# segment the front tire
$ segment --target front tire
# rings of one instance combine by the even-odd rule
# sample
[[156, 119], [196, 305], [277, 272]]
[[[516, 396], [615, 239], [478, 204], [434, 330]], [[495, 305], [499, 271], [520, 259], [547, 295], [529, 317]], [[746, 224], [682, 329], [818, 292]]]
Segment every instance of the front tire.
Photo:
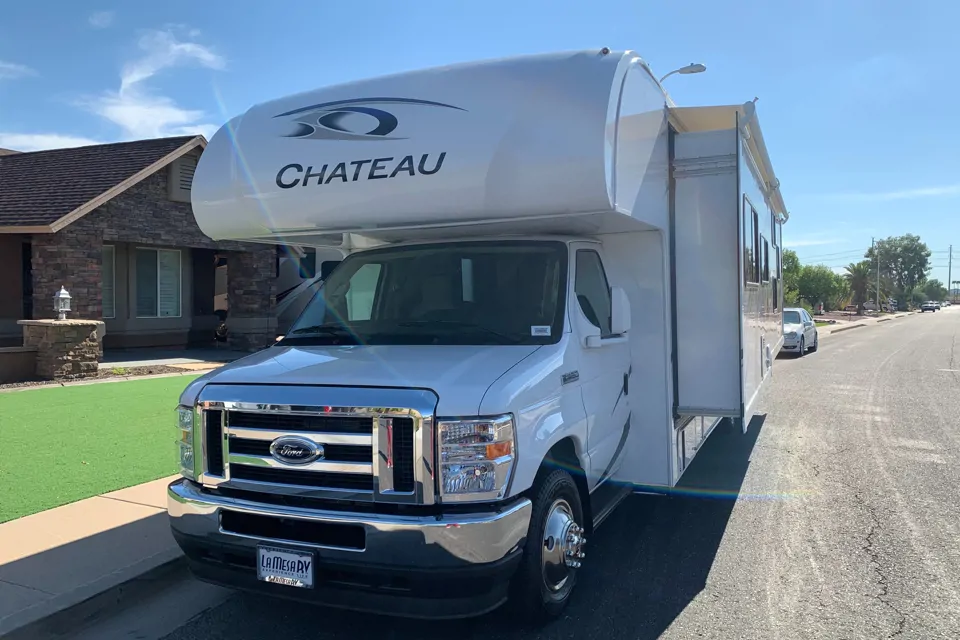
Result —
[[579, 491], [571, 475], [562, 469], [546, 471], [533, 486], [534, 497], [530, 524], [521, 562], [511, 584], [510, 604], [517, 613], [539, 624], [559, 617], [569, 600], [576, 584], [577, 574], [584, 557], [584, 517]]
[[801, 358], [805, 355], [806, 351], [805, 338], [801, 337], [798, 354], [797, 358]]

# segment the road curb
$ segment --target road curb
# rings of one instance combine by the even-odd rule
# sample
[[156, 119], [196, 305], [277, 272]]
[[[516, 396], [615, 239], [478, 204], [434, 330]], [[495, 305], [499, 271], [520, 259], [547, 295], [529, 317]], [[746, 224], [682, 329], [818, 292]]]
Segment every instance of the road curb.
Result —
[[185, 556], [177, 548], [176, 553], [157, 554], [164, 557], [157, 563], [157, 555], [117, 573], [124, 574], [120, 581], [102, 585], [105, 580], [113, 579], [116, 574], [28, 610], [18, 620], [0, 625], [0, 635], [6, 640], [46, 640], [61, 639], [104, 617], [109, 611], [146, 597], [188, 574]]
[[877, 323], [889, 321], [895, 318], [891, 317], [886, 317], [884, 318], [879, 319], [876, 321]]
[[830, 333], [833, 334], [861, 327], [868, 326], [865, 324], [856, 324], [851, 326], [843, 327], [832, 330]]

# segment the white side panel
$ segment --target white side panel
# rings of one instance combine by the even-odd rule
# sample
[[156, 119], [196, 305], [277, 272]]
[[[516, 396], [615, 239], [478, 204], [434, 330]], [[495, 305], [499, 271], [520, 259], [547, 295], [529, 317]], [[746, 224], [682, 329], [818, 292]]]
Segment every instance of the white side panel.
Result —
[[[629, 383], [629, 401], [632, 409], [631, 428], [624, 450], [624, 459], [614, 477], [616, 481], [640, 485], [671, 486], [673, 458], [672, 383], [670, 353], [667, 246], [665, 234], [657, 231], [614, 234], [601, 236], [606, 260], [607, 273], [611, 286], [622, 286], [630, 301], [632, 322], [629, 334], [632, 362], [632, 371]], [[666, 207], [665, 192], [662, 206]]]
[[774, 219], [769, 190], [762, 188], [763, 182], [747, 141], [743, 140], [740, 145], [738, 158], [741, 199], [741, 225], [743, 229], [744, 255], [752, 258], [754, 277], [744, 279], [749, 280], [745, 285], [742, 299], [743, 343], [744, 425], [748, 423], [753, 414], [756, 399], [764, 383], [772, 373], [773, 360], [782, 341], [782, 292], [773, 284], [779, 280], [780, 270], [775, 232], [780, 225]]
[[675, 137], [674, 175], [676, 182], [675, 219], [675, 267], [677, 294], [676, 306], [678, 413], [684, 416], [740, 416], [742, 402], [740, 346], [741, 323], [738, 200], [737, 161], [737, 134], [735, 129], [681, 134]]

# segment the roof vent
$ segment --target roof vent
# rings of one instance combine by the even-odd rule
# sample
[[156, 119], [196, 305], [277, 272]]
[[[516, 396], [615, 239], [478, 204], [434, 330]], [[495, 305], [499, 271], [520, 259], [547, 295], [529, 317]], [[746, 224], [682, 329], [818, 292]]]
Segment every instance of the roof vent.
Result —
[[170, 200], [177, 202], [190, 202], [191, 189], [192, 183], [198, 160], [197, 156], [193, 155], [184, 155], [179, 158], [170, 165], [168, 185], [168, 192]]

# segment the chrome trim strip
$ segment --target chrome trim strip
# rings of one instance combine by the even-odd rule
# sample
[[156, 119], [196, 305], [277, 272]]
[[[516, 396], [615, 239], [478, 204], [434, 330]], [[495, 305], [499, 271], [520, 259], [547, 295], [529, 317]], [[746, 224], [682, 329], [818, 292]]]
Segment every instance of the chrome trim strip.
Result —
[[[435, 438], [435, 412], [438, 400], [436, 394], [429, 390], [414, 389], [286, 385], [233, 385], [212, 383], [203, 388], [197, 401], [197, 408], [256, 413], [314, 416], [347, 417], [371, 417], [372, 434], [335, 434], [339, 437], [364, 439], [363, 444], [371, 445], [372, 469], [374, 476], [374, 492], [345, 491], [356, 498], [344, 498], [344, 490], [231, 480], [229, 470], [229, 436], [236, 429], [253, 430], [243, 427], [223, 428], [225, 477], [220, 478], [204, 473], [198, 479], [204, 486], [213, 487], [222, 484], [231, 488], [333, 499], [431, 505], [436, 503]], [[414, 435], [414, 492], [402, 493], [393, 491], [392, 477], [388, 474], [381, 480], [377, 475], [381, 470], [381, 438], [389, 439], [386, 427], [381, 428], [382, 418], [404, 417], [412, 419]], [[310, 438], [320, 442], [325, 433], [305, 431], [257, 430], [262, 433], [267, 431]], [[386, 457], [388, 447], [382, 451]], [[324, 439], [323, 443], [335, 444]]]
[[259, 467], [266, 467], [294, 471], [305, 471], [371, 475], [373, 471], [373, 464], [360, 462], [343, 462], [319, 460], [305, 464], [292, 465], [281, 462], [270, 456], [261, 456], [245, 454], [229, 454], [231, 464]]
[[224, 484], [223, 486], [232, 489], [254, 493], [265, 493], [315, 499], [327, 499], [343, 501], [370, 502], [373, 500], [373, 491], [361, 489], [345, 489], [325, 487], [316, 487], [268, 482], [231, 479], [228, 485]]
[[372, 435], [317, 432], [299, 432], [262, 429], [247, 427], [227, 426], [226, 431], [229, 436], [251, 440], [272, 441], [283, 436], [298, 435], [319, 444], [335, 444], [365, 446], [372, 446], [373, 439]]
[[381, 417], [376, 419], [374, 426], [376, 436], [376, 445], [374, 449], [374, 473], [377, 483], [377, 492], [383, 494], [392, 493], [394, 489], [393, 438], [393, 419], [389, 417]]

